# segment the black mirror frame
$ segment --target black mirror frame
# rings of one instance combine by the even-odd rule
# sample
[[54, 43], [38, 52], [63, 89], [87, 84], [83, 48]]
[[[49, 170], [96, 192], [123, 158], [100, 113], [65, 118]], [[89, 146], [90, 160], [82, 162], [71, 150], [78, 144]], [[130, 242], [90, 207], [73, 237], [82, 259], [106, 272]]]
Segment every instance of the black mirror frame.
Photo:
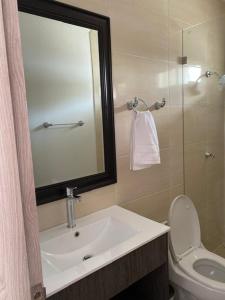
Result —
[[113, 106], [112, 83], [111, 43], [110, 32], [110, 20], [108, 17], [91, 12], [62, 3], [49, 0], [18, 0], [18, 9], [20, 11], [56, 20], [75, 25], [93, 29], [98, 31], [100, 64], [101, 84], [102, 108], [103, 129], [104, 143], [105, 172], [93, 175], [49, 185], [42, 187], [36, 188], [36, 197], [37, 205], [43, 204], [58, 200], [66, 197], [66, 187], [70, 186], [77, 187], [77, 193], [81, 193], [85, 192], [108, 185], [117, 183], [116, 166], [115, 136], [114, 123], [114, 111]]

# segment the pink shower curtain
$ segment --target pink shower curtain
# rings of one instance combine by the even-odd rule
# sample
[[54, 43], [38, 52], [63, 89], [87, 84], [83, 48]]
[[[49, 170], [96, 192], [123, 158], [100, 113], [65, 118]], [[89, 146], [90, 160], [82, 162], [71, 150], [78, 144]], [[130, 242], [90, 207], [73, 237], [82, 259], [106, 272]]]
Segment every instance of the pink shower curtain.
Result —
[[42, 278], [41, 263], [38, 234], [38, 222], [36, 206], [29, 132], [24, 78], [18, 17], [17, 0], [0, 0], [0, 300], [13, 300], [18, 299], [23, 300], [34, 299], [35, 295], [40, 291], [40, 296], [38, 300], [45, 299], [42, 288]]

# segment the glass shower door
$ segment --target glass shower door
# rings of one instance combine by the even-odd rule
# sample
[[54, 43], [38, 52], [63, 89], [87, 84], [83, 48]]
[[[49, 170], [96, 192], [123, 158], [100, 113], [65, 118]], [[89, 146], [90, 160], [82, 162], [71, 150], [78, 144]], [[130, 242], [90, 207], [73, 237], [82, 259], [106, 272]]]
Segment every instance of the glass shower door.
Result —
[[224, 237], [224, 221], [225, 217], [224, 192], [224, 113], [225, 87], [222, 75], [225, 74], [225, 16], [222, 18], [217, 18], [187, 29], [183, 31], [183, 56], [187, 56], [187, 64], [183, 64], [183, 101], [184, 123], [184, 161], [185, 193], [193, 200], [198, 212], [201, 226], [202, 240], [206, 248], [225, 256]]

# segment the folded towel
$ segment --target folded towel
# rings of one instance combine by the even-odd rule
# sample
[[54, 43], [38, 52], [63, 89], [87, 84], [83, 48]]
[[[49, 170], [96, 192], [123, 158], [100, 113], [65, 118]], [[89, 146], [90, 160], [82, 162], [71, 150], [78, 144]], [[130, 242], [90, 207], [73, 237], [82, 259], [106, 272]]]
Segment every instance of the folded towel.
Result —
[[144, 169], [150, 167], [155, 164], [160, 164], [160, 155], [158, 138], [155, 124], [154, 119], [150, 111], [140, 112], [138, 111], [134, 113], [134, 118], [132, 127], [131, 142], [130, 165], [131, 170], [137, 170]]

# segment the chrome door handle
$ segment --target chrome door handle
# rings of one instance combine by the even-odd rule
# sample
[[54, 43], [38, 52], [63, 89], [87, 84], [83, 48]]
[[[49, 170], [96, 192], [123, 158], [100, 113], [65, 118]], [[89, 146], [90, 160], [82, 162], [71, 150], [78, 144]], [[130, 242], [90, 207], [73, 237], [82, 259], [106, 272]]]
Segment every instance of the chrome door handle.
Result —
[[205, 155], [206, 158], [210, 158], [214, 159], [216, 157], [215, 153], [206, 152]]

